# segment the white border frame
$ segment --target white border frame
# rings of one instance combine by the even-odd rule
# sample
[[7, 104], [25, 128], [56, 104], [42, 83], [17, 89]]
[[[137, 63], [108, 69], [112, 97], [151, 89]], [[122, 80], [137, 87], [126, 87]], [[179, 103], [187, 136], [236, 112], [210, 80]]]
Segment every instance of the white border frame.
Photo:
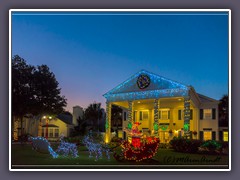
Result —
[[[231, 171], [231, 9], [10, 9], [9, 12], [9, 171]], [[11, 26], [12, 12], [24, 12], [22, 11], [31, 12], [83, 12], [87, 12], [91, 11], [96, 12], [172, 12], [176, 13], [177, 12], [229, 12], [228, 18], [229, 24], [228, 28], [229, 32], [229, 54], [228, 58], [229, 66], [228, 70], [229, 80], [228, 78], [229, 84], [229, 139], [229, 169], [12, 169], [11, 158], [11, 135], [12, 137], [11, 131], [12, 123], [11, 118], [12, 120], [11, 93], [12, 88], [11, 83], [11, 73], [12, 75], [11, 68], [12, 48], [11, 35], [12, 31]], [[149, 167], [149, 165], [146, 166]], [[166, 167], [166, 165], [163, 166]]]

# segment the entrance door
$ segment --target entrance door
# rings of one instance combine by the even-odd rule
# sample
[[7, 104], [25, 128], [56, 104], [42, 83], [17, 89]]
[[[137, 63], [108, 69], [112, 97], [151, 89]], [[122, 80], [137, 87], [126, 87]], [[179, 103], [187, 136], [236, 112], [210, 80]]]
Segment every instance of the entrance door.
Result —
[[169, 133], [166, 131], [160, 131], [159, 133], [160, 143], [168, 143], [169, 141]]

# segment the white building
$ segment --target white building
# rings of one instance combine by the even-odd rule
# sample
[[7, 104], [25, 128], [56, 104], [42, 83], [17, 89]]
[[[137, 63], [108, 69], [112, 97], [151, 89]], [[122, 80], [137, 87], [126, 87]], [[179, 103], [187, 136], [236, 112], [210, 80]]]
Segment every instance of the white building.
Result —
[[[184, 132], [189, 135], [194, 139], [209, 140], [219, 140], [218, 109], [219, 101], [216, 100], [197, 93], [193, 87], [185, 85], [143, 70], [134, 75], [105, 94], [104, 95], [107, 101], [106, 106], [106, 142], [110, 142], [111, 116], [111, 109], [112, 103], [123, 108], [123, 117], [122, 130], [131, 126], [138, 121], [140, 124], [139, 128], [146, 136], [158, 136], [161, 142], [168, 142], [175, 136], [182, 136]], [[119, 136], [125, 138], [129, 135], [124, 132], [119, 131]]]

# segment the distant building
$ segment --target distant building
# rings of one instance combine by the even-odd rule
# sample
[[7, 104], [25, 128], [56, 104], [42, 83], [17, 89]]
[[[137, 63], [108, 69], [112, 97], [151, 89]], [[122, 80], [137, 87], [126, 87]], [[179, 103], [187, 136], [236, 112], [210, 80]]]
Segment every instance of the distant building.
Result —
[[[62, 113], [53, 118], [48, 116], [39, 117], [39, 116], [34, 117], [30, 115], [24, 117], [22, 126], [23, 134], [29, 134], [36, 137], [37, 136], [47, 137], [50, 140], [58, 140], [60, 135], [64, 135], [65, 137], [69, 137], [74, 129], [74, 126], [77, 126], [78, 124], [77, 120], [80, 115], [81, 119], [83, 115], [83, 108], [79, 106], [74, 106], [73, 109], [73, 114], [69, 113]], [[15, 141], [21, 134], [21, 122], [19, 121], [14, 121], [13, 124], [13, 134]]]
[[64, 135], [64, 137], [69, 137], [74, 128], [74, 126], [72, 122], [72, 115], [64, 114], [58, 114], [56, 118], [50, 119], [47, 125], [46, 120], [42, 119], [42, 130], [41, 134], [38, 135], [44, 137], [48, 136], [48, 140], [58, 140], [60, 135]]
[[82, 120], [83, 116], [83, 108], [79, 106], [74, 106], [73, 109], [73, 122], [74, 126], [77, 126], [78, 124], [77, 118], [78, 120], [79, 116]]

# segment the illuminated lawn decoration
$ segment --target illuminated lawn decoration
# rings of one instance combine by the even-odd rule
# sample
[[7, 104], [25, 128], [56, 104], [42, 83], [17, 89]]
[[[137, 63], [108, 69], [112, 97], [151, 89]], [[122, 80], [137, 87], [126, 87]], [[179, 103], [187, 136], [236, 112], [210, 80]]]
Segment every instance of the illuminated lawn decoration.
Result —
[[43, 137], [30, 137], [29, 140], [32, 141], [32, 148], [38, 152], [43, 153], [49, 153], [51, 154], [53, 158], [57, 158], [59, 156], [52, 148], [50, 144], [47, 139], [46, 139]]
[[32, 143], [32, 148], [38, 152], [42, 153], [51, 154], [53, 158], [57, 158], [61, 155], [65, 157], [69, 157], [70, 155], [73, 157], [78, 157], [78, 152], [76, 144], [72, 143], [65, 142], [63, 139], [63, 136], [61, 136], [60, 140], [61, 140], [60, 144], [57, 149], [56, 152], [53, 150], [48, 140], [43, 137], [30, 137], [29, 139]]
[[114, 155], [113, 155], [116, 160], [121, 161], [127, 160], [134, 161], [138, 162], [147, 159], [151, 159], [157, 152], [159, 145], [160, 141], [159, 138], [154, 137], [150, 137], [142, 138], [142, 134], [139, 130], [138, 132], [138, 127], [139, 123], [135, 123], [131, 131], [127, 130], [125, 130], [132, 139], [132, 140], [131, 144], [129, 141], [123, 141], [121, 144], [121, 149], [123, 151], [119, 154], [118, 155], [115, 151]]
[[94, 141], [91, 135], [86, 135], [83, 140], [83, 143], [86, 147], [88, 150], [90, 159], [91, 157], [95, 157], [95, 161], [96, 161], [100, 158], [102, 158], [104, 153], [105, 153], [106, 156], [109, 160], [110, 158], [109, 148], [105, 147], [103, 147], [103, 145], [99, 143], [95, 142]]
[[65, 157], [71, 156], [75, 158], [76, 157], [78, 157], [78, 150], [76, 144], [74, 143], [65, 142], [64, 140], [64, 136], [61, 136], [60, 139], [60, 145], [59, 145], [57, 150], [55, 151], [59, 154], [64, 156]]

